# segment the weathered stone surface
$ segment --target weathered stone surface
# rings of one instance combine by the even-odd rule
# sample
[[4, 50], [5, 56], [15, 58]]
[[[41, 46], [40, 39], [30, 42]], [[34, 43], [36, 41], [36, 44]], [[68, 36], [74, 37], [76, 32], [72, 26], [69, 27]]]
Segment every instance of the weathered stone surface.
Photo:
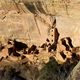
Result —
[[[48, 37], [48, 30], [50, 27], [52, 22], [50, 21], [51, 19], [50, 14], [53, 15], [55, 15], [57, 20], [57, 24], [56, 25], [60, 33], [60, 38], [68, 36], [70, 36], [73, 40], [74, 45], [79, 45], [80, 42], [79, 41], [80, 38], [79, 37], [80, 32], [79, 27], [80, 19], [79, 21], [80, 17], [79, 18], [80, 14], [80, 9], [79, 11], [80, 4], [79, 0], [62, 0], [64, 1], [60, 0], [59, 1], [57, 0], [52, 0], [48, 1], [50, 0], [43, 1], [45, 0], [41, 0], [41, 2], [38, 2], [38, 0], [28, 0], [30, 1], [24, 0], [0, 0], [0, 35], [8, 38], [9, 37], [19, 38], [21, 39], [25, 38], [25, 40], [27, 39], [33, 43], [36, 43], [37, 44], [45, 41], [46, 37]], [[32, 10], [33, 7], [34, 10], [37, 14], [38, 14], [36, 18], [33, 13], [32, 13], [28, 7], [30, 6], [28, 5], [33, 5]], [[39, 6], [39, 8], [37, 4], [41, 5]], [[35, 7], [34, 9], [33, 6], [34, 8]]]
[[67, 79], [68, 80], [80, 80], [80, 75], [79, 77], [80, 73], [80, 61], [73, 70]]

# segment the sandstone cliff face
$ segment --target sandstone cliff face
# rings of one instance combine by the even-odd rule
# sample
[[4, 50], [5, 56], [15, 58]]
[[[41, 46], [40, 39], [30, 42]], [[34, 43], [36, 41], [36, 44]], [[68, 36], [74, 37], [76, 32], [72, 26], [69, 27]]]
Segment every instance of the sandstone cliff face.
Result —
[[[22, 40], [24, 40], [28, 42], [33, 43], [40, 44], [45, 41], [45, 40], [48, 36], [48, 31], [50, 28], [51, 25], [52, 27], [52, 23], [54, 20], [54, 16], [56, 17], [57, 21], [56, 26], [58, 29], [60, 34], [60, 38], [64, 37], [69, 36], [73, 39], [73, 43], [74, 45], [78, 45], [79, 47], [79, 38], [80, 40], [79, 36], [80, 32], [79, 26], [80, 20], [79, 21], [80, 9], [79, 11], [80, 4], [79, 0], [62, 0], [64, 1], [60, 0], [59, 1], [57, 0], [49, 0], [51, 1], [45, 0], [47, 1], [41, 0], [42, 1], [34, 0], [28, 0], [30, 1], [24, 0], [0, 0], [0, 33], [1, 37], [12, 38], [18, 38]], [[37, 16], [33, 15], [36, 14], [37, 14]]]
[[[17, 3], [14, 1], [9, 1], [3, 0], [5, 1], [1, 1], [1, 5], [2, 3], [0, 13], [1, 14], [0, 17], [0, 27], [1, 25], [0, 29], [1, 27], [0, 32], [1, 34], [0, 35], [7, 38], [16, 38], [21, 39], [27, 41], [31, 43], [36, 43], [36, 41], [38, 41], [37, 44], [38, 43], [45, 40], [46, 39], [48, 35], [47, 35], [48, 33], [47, 32], [50, 24], [51, 24], [50, 20], [50, 16], [49, 15], [41, 14], [40, 12], [38, 17], [34, 15], [33, 11], [37, 11], [36, 10], [32, 10], [32, 12], [30, 12], [26, 6], [25, 7], [24, 3], [20, 2], [22, 3]], [[28, 7], [30, 7], [29, 5], [32, 4], [30, 5], [34, 7], [33, 4], [34, 3], [32, 3], [29, 4], [28, 2]], [[46, 23], [44, 22], [45, 20], [46, 22]]]

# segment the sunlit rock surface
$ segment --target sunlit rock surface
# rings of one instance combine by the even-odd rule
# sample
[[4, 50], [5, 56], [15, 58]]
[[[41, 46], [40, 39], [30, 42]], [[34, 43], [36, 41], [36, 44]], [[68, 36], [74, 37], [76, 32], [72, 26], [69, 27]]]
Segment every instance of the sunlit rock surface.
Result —
[[80, 76], [80, 61], [73, 70], [67, 79], [68, 80], [79, 80], [80, 78], [79, 74]]
[[[60, 38], [64, 37], [69, 36], [71, 37], [75, 46], [77, 45], [79, 46], [80, 41], [79, 43], [80, 36], [79, 38], [80, 31], [79, 26], [80, 20], [78, 19], [80, 19], [79, 15], [80, 17], [80, 12], [79, 8], [80, 4], [79, 0], [62, 0], [64, 1], [58, 0], [60, 1], [56, 0], [49, 0], [51, 1], [45, 0], [47, 1], [41, 0], [42, 1], [34, 0], [29, 0], [31, 1], [23, 0], [0, 0], [0, 35], [4, 37], [11, 37], [23, 39], [24, 37], [25, 41], [28, 40], [29, 40], [30, 43], [34, 43], [38, 44], [45, 41], [46, 37], [48, 37], [48, 30], [52, 24], [52, 20], [55, 20], [51, 17], [54, 16], [55, 16], [57, 20], [56, 26], [58, 29], [60, 34]], [[34, 15], [36, 12], [37, 16], [37, 17]], [[30, 9], [30, 6], [34, 6], [32, 7]]]

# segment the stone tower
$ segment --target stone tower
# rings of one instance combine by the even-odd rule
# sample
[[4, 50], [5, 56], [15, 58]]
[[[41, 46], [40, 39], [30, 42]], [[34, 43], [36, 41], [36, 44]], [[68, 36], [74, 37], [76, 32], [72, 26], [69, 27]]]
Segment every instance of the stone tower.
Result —
[[56, 17], [52, 25], [52, 28], [50, 30], [50, 43], [52, 44], [53, 43], [57, 43], [58, 42], [59, 34], [59, 33], [56, 27]]

